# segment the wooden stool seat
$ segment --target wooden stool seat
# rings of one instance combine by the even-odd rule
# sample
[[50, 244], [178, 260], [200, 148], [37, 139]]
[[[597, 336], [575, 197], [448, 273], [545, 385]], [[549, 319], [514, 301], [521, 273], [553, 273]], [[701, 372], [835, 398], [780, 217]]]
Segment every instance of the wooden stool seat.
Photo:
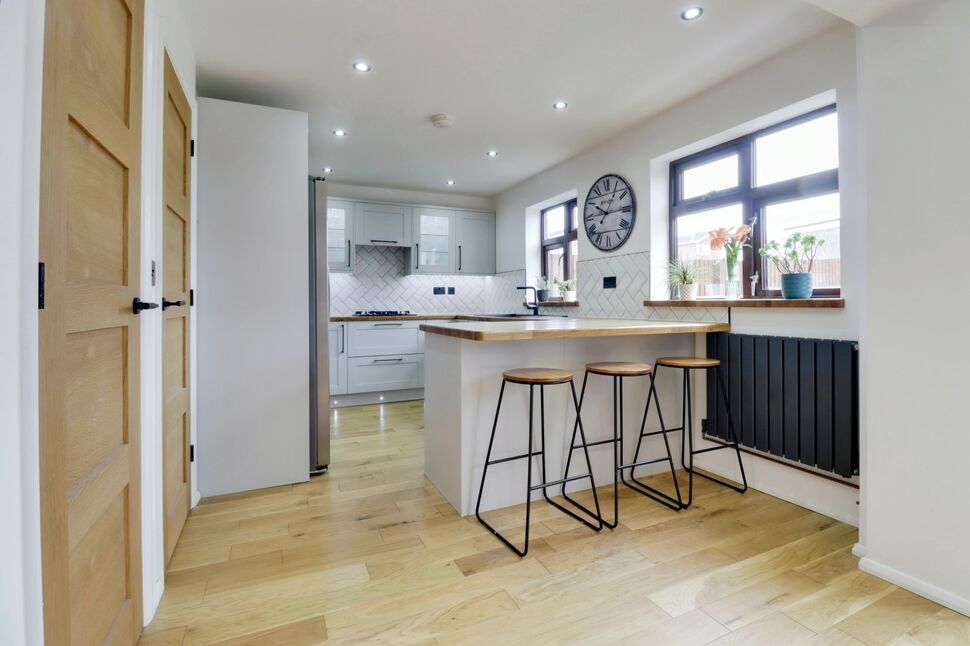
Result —
[[652, 373], [652, 368], [649, 364], [634, 362], [610, 361], [608, 362], [595, 362], [586, 364], [586, 370], [593, 373], [610, 376], [643, 376]]
[[523, 384], [544, 385], [565, 383], [570, 381], [573, 377], [572, 373], [566, 370], [546, 368], [523, 368], [504, 371], [503, 376], [505, 380], [515, 383]]
[[698, 357], [666, 357], [655, 360], [657, 365], [676, 368], [691, 369], [704, 369], [718, 367], [721, 362], [717, 359]]

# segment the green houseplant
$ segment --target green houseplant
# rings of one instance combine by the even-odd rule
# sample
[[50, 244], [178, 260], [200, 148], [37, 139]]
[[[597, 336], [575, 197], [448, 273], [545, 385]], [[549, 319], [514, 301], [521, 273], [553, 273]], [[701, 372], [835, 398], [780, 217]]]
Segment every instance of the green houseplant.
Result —
[[774, 240], [770, 241], [759, 250], [760, 254], [772, 262], [781, 274], [781, 284], [782, 296], [787, 299], [806, 299], [811, 297], [813, 292], [812, 271], [815, 258], [819, 250], [824, 244], [824, 240], [814, 235], [797, 232], [789, 236], [783, 245]]
[[546, 276], [542, 275], [536, 275], [535, 279], [536, 281], [536, 297], [539, 302], [548, 301], [549, 296], [548, 291], [548, 282]]
[[564, 301], [576, 301], [576, 279], [570, 279], [566, 280], [556, 279], [556, 284], [561, 294]]
[[679, 300], [690, 301], [697, 299], [698, 286], [697, 284], [699, 273], [698, 269], [681, 261], [672, 261], [668, 264], [667, 271], [667, 282], [671, 292], [671, 298], [673, 298], [673, 292], [676, 287], [679, 293]]

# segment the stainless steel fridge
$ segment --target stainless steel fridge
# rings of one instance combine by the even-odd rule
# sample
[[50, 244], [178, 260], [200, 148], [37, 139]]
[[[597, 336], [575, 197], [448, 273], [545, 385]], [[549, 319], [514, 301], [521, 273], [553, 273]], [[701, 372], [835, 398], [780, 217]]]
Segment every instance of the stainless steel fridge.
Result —
[[309, 280], [310, 390], [309, 468], [311, 475], [326, 472], [330, 462], [329, 365], [329, 274], [327, 250], [327, 192], [324, 178], [310, 176], [309, 181]]

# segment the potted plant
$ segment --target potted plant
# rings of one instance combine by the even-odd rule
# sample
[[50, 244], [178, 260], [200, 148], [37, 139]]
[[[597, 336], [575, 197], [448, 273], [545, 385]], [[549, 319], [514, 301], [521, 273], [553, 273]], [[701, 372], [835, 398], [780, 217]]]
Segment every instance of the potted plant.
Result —
[[556, 279], [556, 284], [562, 295], [563, 300], [569, 302], [576, 301], [576, 279], [570, 279], [566, 280]]
[[548, 291], [548, 282], [546, 277], [541, 275], [536, 275], [536, 297], [539, 302], [548, 301], [549, 296]]
[[698, 269], [683, 262], [676, 261], [672, 261], [668, 264], [667, 281], [671, 291], [671, 297], [673, 300], [673, 291], [676, 287], [679, 292], [679, 300], [686, 301], [692, 301], [697, 299], [698, 291], [698, 282], [699, 273]]
[[812, 269], [815, 258], [819, 250], [824, 245], [824, 240], [813, 235], [797, 232], [790, 235], [783, 245], [773, 240], [762, 247], [758, 252], [764, 257], [771, 261], [781, 273], [781, 286], [782, 296], [787, 299], [806, 299], [811, 297], [813, 292]]
[[736, 227], [728, 228], [719, 228], [709, 232], [710, 244], [712, 251], [725, 250], [726, 266], [726, 273], [725, 296], [727, 300], [736, 299], [741, 297], [740, 281], [739, 277], [740, 271], [740, 262], [743, 249], [751, 246], [748, 244], [753, 226], [743, 224]]

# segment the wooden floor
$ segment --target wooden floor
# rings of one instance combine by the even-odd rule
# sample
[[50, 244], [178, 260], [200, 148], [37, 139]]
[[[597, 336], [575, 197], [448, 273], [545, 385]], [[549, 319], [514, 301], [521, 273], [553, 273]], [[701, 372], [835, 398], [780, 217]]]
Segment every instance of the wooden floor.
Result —
[[[858, 570], [850, 550], [856, 539], [856, 529], [751, 489], [743, 496], [702, 481], [694, 507], [675, 513], [630, 492], [622, 491], [620, 528], [597, 535], [545, 504], [534, 505], [530, 556], [518, 560], [472, 518], [461, 518], [423, 476], [423, 410], [421, 401], [338, 410], [333, 416], [333, 462], [330, 474], [303, 484], [207, 499], [191, 513], [172, 560], [160, 609], [140, 640], [144, 646], [179, 644], [461, 644], [815, 644], [970, 644], [969, 619]], [[494, 524], [521, 534], [523, 507], [488, 514]], [[653, 478], [658, 486], [670, 485], [669, 476]]]

